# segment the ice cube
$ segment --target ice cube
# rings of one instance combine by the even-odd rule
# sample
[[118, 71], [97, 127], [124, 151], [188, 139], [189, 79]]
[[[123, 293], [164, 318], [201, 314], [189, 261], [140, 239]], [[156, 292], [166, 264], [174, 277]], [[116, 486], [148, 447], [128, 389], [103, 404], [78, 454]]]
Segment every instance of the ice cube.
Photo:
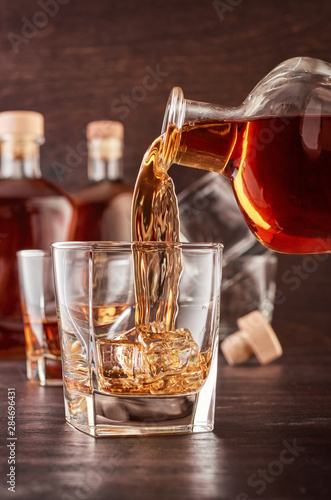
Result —
[[150, 367], [150, 371], [152, 376], [157, 378], [164, 375], [178, 374], [186, 369], [190, 366], [194, 365], [199, 362], [199, 348], [188, 329], [184, 328], [178, 329], [173, 332], [169, 332], [165, 331], [164, 325], [160, 323], [160, 328], [154, 323], [149, 326], [140, 327], [140, 332], [138, 338], [143, 347], [143, 353]]
[[199, 348], [188, 329], [182, 328], [172, 331], [166, 331], [165, 324], [155, 322], [149, 325], [140, 325], [138, 329], [133, 329], [118, 335], [112, 339], [101, 339], [97, 342], [98, 348], [98, 359], [101, 390], [124, 393], [173, 394], [177, 394], [194, 391], [201, 387], [206, 375], [205, 365], [203, 361], [203, 356], [199, 352]]
[[111, 341], [105, 340], [98, 343], [99, 359], [99, 365], [103, 371], [103, 376], [109, 379], [130, 379], [134, 380], [136, 377], [149, 375], [149, 368], [144, 359], [141, 347], [139, 343], [126, 340], [113, 340]]

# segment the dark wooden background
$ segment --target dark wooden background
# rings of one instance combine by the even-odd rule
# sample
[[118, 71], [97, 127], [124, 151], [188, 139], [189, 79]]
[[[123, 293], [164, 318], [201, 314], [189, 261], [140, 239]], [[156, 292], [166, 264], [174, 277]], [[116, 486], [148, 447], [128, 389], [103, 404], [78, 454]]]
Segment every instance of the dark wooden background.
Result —
[[[87, 121], [105, 118], [122, 120], [125, 126], [125, 161], [127, 181], [133, 186], [142, 156], [147, 147], [160, 131], [166, 100], [173, 85], [181, 85], [187, 98], [228, 105], [238, 105], [265, 74], [281, 61], [293, 56], [304, 55], [330, 60], [331, 37], [330, 22], [331, 7], [329, 1], [295, 0], [282, 1], [276, 0], [223, 0], [228, 7], [221, 19], [212, 0], [97, 0], [49, 0], [57, 5], [58, 14], [44, 18], [36, 13], [43, 11], [37, 0], [1, 0], [0, 93], [0, 110], [31, 109], [44, 113], [46, 123], [46, 143], [42, 149], [43, 175], [58, 181], [52, 165], [54, 160], [66, 165], [67, 146], [71, 147], [82, 158], [76, 162], [78, 166], [64, 176], [63, 186], [71, 191], [86, 183], [86, 159], [80, 149]], [[160, 69], [166, 76], [145, 94], [136, 88], [141, 86], [148, 71], [147, 67]], [[193, 172], [186, 171], [173, 173], [180, 189]], [[25, 38], [27, 21], [46, 26], [38, 28], [29, 27], [30, 38]], [[119, 104], [123, 96], [133, 94], [131, 105]], [[15, 34], [23, 38], [16, 40], [16, 53], [12, 45]]]
[[[85, 126], [91, 120], [107, 118], [124, 121], [125, 129], [125, 179], [133, 187], [143, 152], [160, 131], [166, 101], [173, 85], [181, 85], [187, 98], [228, 105], [238, 105], [265, 74], [281, 61], [294, 56], [302, 55], [331, 60], [331, 3], [327, 0], [267, 0], [227, 0], [217, 2], [200, 0], [97, 0], [51, 0], [52, 7], [45, 1], [51, 14], [41, 14], [43, 0], [1, 0], [0, 91], [0, 110], [18, 109], [37, 110], [46, 116], [46, 143], [42, 148], [42, 168], [44, 176], [50, 178], [72, 193], [87, 183], [86, 169]], [[279, 260], [278, 284], [281, 294], [275, 312], [275, 328], [279, 316], [286, 314], [293, 322], [293, 336], [282, 339], [284, 343], [314, 342], [329, 332], [331, 324], [329, 287], [322, 284], [331, 282], [330, 260], [320, 262], [311, 257], [281, 256]], [[178, 192], [202, 173], [191, 169], [173, 167], [172, 172]], [[142, 87], [150, 69], [161, 72], [154, 88], [145, 91]], [[300, 311], [303, 306], [311, 308], [311, 325], [302, 324]], [[302, 277], [298, 289], [293, 291], [288, 280], [300, 271]], [[54, 169], [54, 161], [63, 165], [63, 171]], [[315, 325], [314, 339], [308, 333]], [[128, 104], [124, 103], [127, 95], [131, 99]], [[293, 269], [293, 265], [300, 265], [300, 270]]]

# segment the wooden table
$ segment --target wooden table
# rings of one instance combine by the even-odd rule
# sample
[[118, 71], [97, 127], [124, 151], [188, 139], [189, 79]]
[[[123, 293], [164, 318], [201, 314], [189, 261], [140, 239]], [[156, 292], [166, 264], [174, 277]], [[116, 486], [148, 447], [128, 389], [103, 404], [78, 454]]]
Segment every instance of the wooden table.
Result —
[[[43, 388], [25, 383], [24, 362], [4, 361], [0, 363], [1, 397], [1, 473], [0, 498], [64, 500], [179, 499], [229, 499], [233, 500], [264, 499], [304, 499], [319, 500], [331, 498], [331, 444], [330, 425], [331, 353], [324, 347], [304, 347], [288, 347], [283, 357], [269, 366], [261, 367], [253, 361], [247, 366], [231, 368], [220, 358], [217, 397], [216, 423], [214, 433], [178, 436], [95, 439], [71, 428], [64, 421], [62, 388], [56, 387]], [[8, 386], [16, 389], [17, 426], [16, 465], [16, 495], [7, 491], [5, 482], [9, 467], [7, 463], [7, 432], [6, 415]]]

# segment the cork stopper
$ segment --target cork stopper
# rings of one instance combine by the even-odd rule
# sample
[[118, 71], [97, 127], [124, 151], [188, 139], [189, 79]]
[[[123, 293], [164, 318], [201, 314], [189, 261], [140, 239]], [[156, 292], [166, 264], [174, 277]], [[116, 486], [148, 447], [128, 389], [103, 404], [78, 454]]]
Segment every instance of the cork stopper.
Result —
[[96, 139], [100, 139], [115, 138], [123, 141], [124, 135], [124, 127], [122, 123], [116, 121], [104, 120], [102, 121], [95, 121], [88, 123], [87, 128], [87, 136], [88, 140]]
[[221, 347], [223, 354], [227, 361], [231, 366], [243, 363], [254, 354], [261, 364], [267, 364], [276, 359], [282, 355], [282, 348], [278, 339], [274, 331], [271, 326], [263, 316], [260, 311], [256, 310], [237, 320], [240, 331], [236, 332], [228, 337], [222, 342]]
[[88, 176], [91, 181], [97, 182], [105, 179], [112, 180], [121, 180], [123, 177], [123, 149], [124, 127], [122, 123], [115, 121], [106, 120], [102, 121], [95, 121], [88, 123], [87, 128], [88, 150]]
[[23, 135], [27, 134], [34, 135], [38, 137], [44, 137], [44, 119], [43, 115], [37, 112], [31, 111], [8, 111], [0, 113], [0, 136], [10, 134]]

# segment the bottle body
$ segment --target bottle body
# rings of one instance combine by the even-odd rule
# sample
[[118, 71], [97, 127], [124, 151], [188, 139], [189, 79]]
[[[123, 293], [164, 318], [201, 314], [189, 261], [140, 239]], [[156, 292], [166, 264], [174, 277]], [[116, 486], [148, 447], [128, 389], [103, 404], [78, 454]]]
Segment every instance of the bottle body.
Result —
[[87, 187], [76, 194], [78, 214], [74, 231], [74, 240], [79, 241], [131, 241], [131, 217], [132, 189], [123, 182], [123, 148], [124, 126], [119, 122], [105, 120], [90, 122], [87, 127], [88, 149], [88, 176], [91, 183]]
[[44, 141], [44, 121], [41, 113], [26, 111], [10, 111], [0, 113], [0, 357], [13, 358], [25, 358], [25, 347], [22, 312], [21, 311], [16, 251], [27, 249], [39, 249], [48, 251], [51, 243], [58, 240], [62, 241], [70, 238], [71, 221], [74, 216], [75, 209], [70, 197], [56, 185], [42, 178], [40, 169], [39, 148]]
[[121, 181], [112, 181], [108, 179], [104, 179], [88, 186], [74, 196], [77, 203], [77, 215], [73, 238], [76, 241], [131, 241], [131, 215], [132, 189]]
[[[316, 117], [299, 115], [256, 119], [248, 121], [197, 122], [188, 130], [183, 127], [176, 163], [183, 164], [190, 163], [187, 159], [188, 144], [194, 142], [195, 153], [200, 146], [196, 159], [205, 155], [203, 165], [208, 164], [210, 170], [220, 172], [230, 180], [239, 206], [248, 225], [256, 237], [266, 246], [274, 250], [286, 253], [322, 253], [331, 251], [331, 116]], [[316, 138], [315, 142], [308, 142], [313, 134]], [[304, 137], [304, 130], [309, 130], [309, 137]], [[208, 148], [208, 152], [203, 151], [203, 147]], [[203, 141], [207, 134], [208, 140]]]
[[16, 252], [25, 249], [40, 249], [48, 251], [51, 243], [55, 241], [64, 241], [70, 238], [70, 231], [71, 223], [74, 213], [74, 207], [70, 198], [60, 189], [49, 181], [39, 178], [2, 178], [0, 182], [0, 357], [12, 358], [24, 358], [25, 350], [22, 313], [21, 312]]
[[[166, 152], [164, 162], [167, 168], [173, 163], [219, 172], [230, 180], [239, 206], [248, 225], [260, 242], [274, 250], [286, 253], [331, 253], [331, 79], [331, 66], [320, 61], [298, 58], [282, 64], [267, 76], [240, 107], [231, 109], [185, 100], [176, 88], [167, 111], [163, 127]], [[312, 73], [307, 70], [315, 64]]]

